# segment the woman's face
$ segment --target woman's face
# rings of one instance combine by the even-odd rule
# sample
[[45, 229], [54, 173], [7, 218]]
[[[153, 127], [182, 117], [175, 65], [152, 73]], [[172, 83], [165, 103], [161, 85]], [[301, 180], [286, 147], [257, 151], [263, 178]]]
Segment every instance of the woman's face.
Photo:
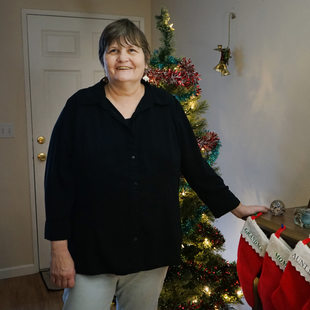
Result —
[[104, 54], [104, 67], [106, 75], [110, 83], [117, 82], [140, 82], [141, 78], [143, 77], [146, 66], [144, 53], [142, 48], [122, 42], [121, 45], [116, 42], [112, 42], [112, 43], [106, 50]]

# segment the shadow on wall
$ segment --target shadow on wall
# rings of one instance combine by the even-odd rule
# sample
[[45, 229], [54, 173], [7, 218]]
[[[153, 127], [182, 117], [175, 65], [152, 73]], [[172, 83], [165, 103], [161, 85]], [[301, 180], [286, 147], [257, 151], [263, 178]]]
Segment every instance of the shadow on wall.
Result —
[[243, 75], [242, 74], [244, 69], [244, 55], [243, 51], [241, 47], [238, 47], [233, 50], [233, 57], [235, 68], [235, 69], [237, 72], [237, 74], [239, 77]]
[[310, 181], [309, 177], [310, 165], [310, 159], [308, 155], [310, 150], [310, 141], [307, 136], [310, 113], [310, 95], [308, 91], [308, 81], [305, 75], [310, 69], [310, 65], [305, 56], [299, 55], [298, 62], [288, 62], [283, 69], [284, 54], [280, 56], [275, 51], [269, 50], [267, 59], [258, 64], [251, 70], [252, 74], [247, 77], [249, 102], [251, 106], [248, 112], [250, 116], [245, 127], [252, 128], [248, 141], [252, 141], [249, 145], [248, 156], [255, 159], [257, 167], [261, 167], [270, 178], [263, 183], [263, 174], [260, 181], [263, 185], [270, 200], [281, 199], [290, 207], [307, 204], [304, 198], [309, 196]]

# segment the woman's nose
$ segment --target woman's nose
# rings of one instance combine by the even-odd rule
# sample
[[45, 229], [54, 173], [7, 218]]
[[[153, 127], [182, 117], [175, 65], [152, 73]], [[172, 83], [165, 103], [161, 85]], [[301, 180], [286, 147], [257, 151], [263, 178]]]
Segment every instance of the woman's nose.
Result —
[[127, 51], [123, 49], [121, 49], [119, 53], [118, 58], [119, 61], [123, 61], [127, 60], [128, 56]]

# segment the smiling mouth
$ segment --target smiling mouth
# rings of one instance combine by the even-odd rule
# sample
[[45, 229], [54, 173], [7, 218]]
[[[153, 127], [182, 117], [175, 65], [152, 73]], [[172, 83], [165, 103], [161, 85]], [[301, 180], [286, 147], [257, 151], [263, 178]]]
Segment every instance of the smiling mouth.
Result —
[[120, 66], [122, 67], [117, 67], [118, 70], [127, 70], [132, 68], [125, 66]]

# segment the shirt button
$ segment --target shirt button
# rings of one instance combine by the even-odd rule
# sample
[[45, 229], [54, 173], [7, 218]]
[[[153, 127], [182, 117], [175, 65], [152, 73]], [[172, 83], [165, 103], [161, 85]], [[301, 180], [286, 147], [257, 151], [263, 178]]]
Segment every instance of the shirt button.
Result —
[[134, 237], [133, 240], [135, 242], [139, 241], [138, 240], [138, 237]]
[[137, 156], [133, 155], [132, 154], [131, 159], [136, 159], [136, 157]]

